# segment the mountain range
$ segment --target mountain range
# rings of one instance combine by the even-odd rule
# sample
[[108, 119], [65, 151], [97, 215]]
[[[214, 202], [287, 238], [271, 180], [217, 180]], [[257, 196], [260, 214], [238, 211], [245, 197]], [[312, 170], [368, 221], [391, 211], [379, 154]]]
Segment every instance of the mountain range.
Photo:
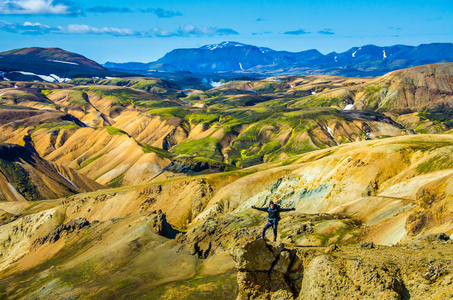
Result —
[[314, 49], [299, 52], [277, 51], [272, 49], [243, 44], [235, 42], [223, 42], [219, 44], [203, 46], [199, 48], [181, 49], [175, 49], [156, 61], [148, 63], [118, 63], [108, 62], [103, 65], [111, 70], [149, 74], [154, 74], [158, 72], [170, 72], [183, 71], [195, 73], [204, 73], [231, 72], [247, 74], [256, 73], [269, 75], [314, 74], [322, 74], [348, 76], [379, 76], [394, 70], [426, 64], [453, 61], [453, 43], [440, 43], [424, 44], [417, 46], [396, 45], [387, 47], [381, 47], [373, 45], [367, 45], [360, 47], [354, 47], [345, 52], [339, 53], [333, 52], [325, 55]]
[[[299, 52], [277, 51], [267, 48], [233, 42], [223, 42], [219, 44], [206, 45], [199, 48], [185, 49], [175, 49], [156, 61], [148, 63], [133, 62], [123, 63], [106, 62], [103, 66], [96, 62], [81, 55], [58, 48], [40, 48], [36, 47], [16, 49], [0, 53], [0, 79], [17, 81], [30, 81], [34, 80], [52, 82], [66, 82], [74, 78], [96, 78], [127, 77], [133, 74], [167, 78], [174, 81], [182, 78], [211, 76], [215, 75], [224, 78], [237, 78], [243, 76], [259, 77], [293, 75], [330, 75], [354, 77], [380, 76], [392, 71], [427, 64], [443, 62], [453, 62], [453, 43], [443, 43], [423, 44], [416, 47], [400, 45], [381, 47], [370, 45], [359, 47], [354, 47], [345, 52], [339, 53], [333, 52], [325, 55], [314, 49]], [[192, 87], [197, 86], [193, 82], [186, 85]]]

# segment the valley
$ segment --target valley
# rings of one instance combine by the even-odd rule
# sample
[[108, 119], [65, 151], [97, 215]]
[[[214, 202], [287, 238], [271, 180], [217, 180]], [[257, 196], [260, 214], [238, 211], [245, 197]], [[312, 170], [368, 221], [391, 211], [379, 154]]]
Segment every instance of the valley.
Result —
[[[0, 299], [250, 299], [309, 299], [319, 297], [335, 297], [333, 292], [324, 288], [318, 270], [323, 269], [345, 299], [383, 297], [390, 299], [430, 299], [430, 294], [442, 299], [453, 294], [451, 250], [453, 229], [453, 63], [436, 63], [394, 71], [378, 77], [344, 77], [328, 75], [295, 75], [248, 78], [187, 77], [170, 80], [140, 76], [71, 78], [64, 82], [21, 80], [0, 81]], [[250, 208], [267, 206], [271, 200], [284, 207], [295, 207], [295, 212], [282, 213], [277, 243], [265, 243], [258, 238], [267, 216]], [[364, 249], [361, 242], [374, 242], [374, 249]], [[271, 288], [261, 287], [260, 282], [276, 282]]]

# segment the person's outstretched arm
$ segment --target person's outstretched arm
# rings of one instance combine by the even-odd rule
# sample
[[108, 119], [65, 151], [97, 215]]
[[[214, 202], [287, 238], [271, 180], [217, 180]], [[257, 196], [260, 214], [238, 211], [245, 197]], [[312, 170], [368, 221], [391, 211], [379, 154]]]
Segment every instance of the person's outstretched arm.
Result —
[[261, 211], [266, 211], [269, 209], [266, 207], [263, 208], [257, 207], [253, 205], [251, 208]]
[[295, 208], [280, 208], [279, 211], [282, 212], [295, 211]]

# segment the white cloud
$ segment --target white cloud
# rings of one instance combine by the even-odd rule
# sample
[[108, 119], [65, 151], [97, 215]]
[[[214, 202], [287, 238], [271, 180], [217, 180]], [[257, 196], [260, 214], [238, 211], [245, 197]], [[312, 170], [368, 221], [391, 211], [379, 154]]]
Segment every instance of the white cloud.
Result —
[[72, 24], [62, 27], [63, 26], [56, 27], [60, 33], [75, 34], [104, 34], [117, 35], [122, 36], [120, 35], [129, 36], [135, 34], [133, 30], [125, 28], [103, 27], [102, 28], [92, 27], [88, 25], [82, 24]]
[[62, 2], [51, 0], [0, 0], [0, 14], [9, 15], [76, 15], [82, 13], [82, 9], [72, 6], [71, 7], [71, 2]]
[[182, 26], [175, 30], [171, 31], [155, 28], [148, 32], [138, 32], [128, 28], [102, 27], [94, 27], [84, 24], [70, 24], [66, 26], [50, 26], [35, 22], [13, 23], [0, 20], [0, 30], [14, 33], [34, 35], [49, 34], [90, 34], [122, 36], [153, 37], [174, 37], [197, 36], [211, 36], [238, 35], [239, 33], [231, 29], [226, 28], [206, 27], [200, 27], [192, 25], [188, 25]]
[[25, 22], [22, 24], [8, 22], [4, 21], [0, 21], [0, 30], [17, 33], [32, 34], [38, 35], [40, 34], [49, 33], [52, 29], [52, 27], [39, 23]]
[[177, 30], [171, 31], [163, 30], [157, 27], [153, 29], [149, 35], [157, 37], [188, 36], [213, 36], [236, 35], [240, 34], [238, 32], [232, 29], [226, 28], [208, 27], [191, 25], [180, 26]]
[[37, 35], [50, 33], [65, 34], [103, 34], [119, 36], [128, 36], [137, 35], [137, 33], [130, 29], [124, 28], [104, 27], [100, 28], [96, 27], [92, 27], [88, 25], [82, 24], [72, 24], [65, 26], [61, 26], [53, 27], [43, 24], [39, 23], [25, 22], [23, 24], [15, 23], [8, 22], [0, 20], [0, 30], [17, 33], [24, 34], [28, 34]]
[[153, 28], [149, 34], [152, 36], [161, 37], [168, 37], [173, 35], [172, 33], [166, 30], [161, 29], [157, 27], [155, 28]]

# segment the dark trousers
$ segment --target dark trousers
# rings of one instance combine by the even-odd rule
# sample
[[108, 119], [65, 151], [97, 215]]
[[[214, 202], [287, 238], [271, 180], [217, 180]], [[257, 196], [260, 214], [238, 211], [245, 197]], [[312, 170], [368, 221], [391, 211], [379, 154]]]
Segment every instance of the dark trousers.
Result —
[[264, 240], [266, 231], [269, 227], [271, 227], [273, 228], [273, 232], [274, 236], [273, 241], [276, 241], [277, 235], [277, 231], [278, 221], [276, 220], [268, 220], [268, 221], [264, 227], [262, 231], [262, 237]]

